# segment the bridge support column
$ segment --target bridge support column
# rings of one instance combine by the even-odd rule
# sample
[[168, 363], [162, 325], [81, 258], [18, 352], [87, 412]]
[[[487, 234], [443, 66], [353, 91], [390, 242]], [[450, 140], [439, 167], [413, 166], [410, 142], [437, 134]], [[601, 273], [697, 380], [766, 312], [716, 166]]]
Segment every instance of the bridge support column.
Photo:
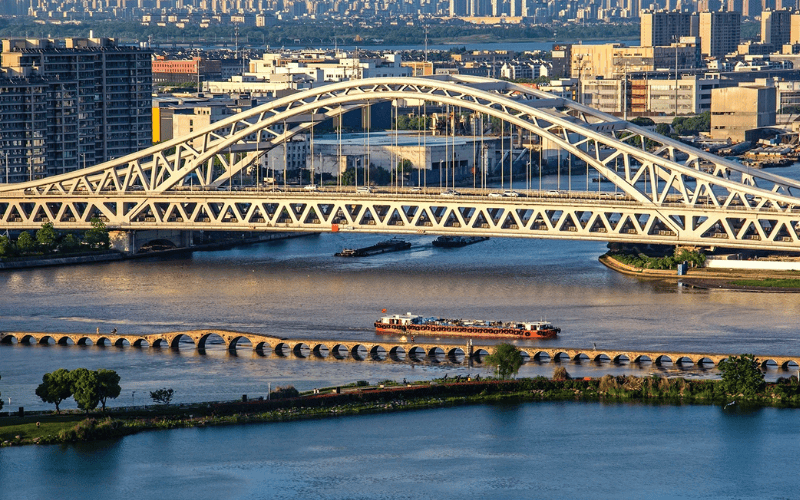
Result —
[[193, 246], [193, 231], [169, 230], [144, 230], [142, 231], [110, 231], [109, 236], [111, 248], [120, 252], [128, 254], [136, 254], [145, 244], [158, 240], [167, 240], [178, 248], [187, 248]]
[[131, 254], [135, 253], [135, 231], [109, 231], [110, 248], [125, 254]]

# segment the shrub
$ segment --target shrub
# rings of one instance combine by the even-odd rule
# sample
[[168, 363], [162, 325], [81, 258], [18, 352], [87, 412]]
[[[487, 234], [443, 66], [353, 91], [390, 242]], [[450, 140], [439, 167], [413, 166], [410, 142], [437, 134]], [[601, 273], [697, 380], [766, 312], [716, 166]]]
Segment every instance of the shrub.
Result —
[[570, 380], [571, 378], [565, 367], [559, 366], [554, 369], [552, 380], [556, 380], [560, 381], [565, 380]]
[[611, 389], [616, 389], [618, 386], [617, 380], [613, 375], [607, 374], [600, 379], [598, 390], [601, 392], [607, 392]]
[[270, 395], [270, 399], [287, 399], [292, 398], [299, 397], [299, 391], [295, 387], [291, 386], [287, 386], [285, 387], [279, 387], [272, 391]]

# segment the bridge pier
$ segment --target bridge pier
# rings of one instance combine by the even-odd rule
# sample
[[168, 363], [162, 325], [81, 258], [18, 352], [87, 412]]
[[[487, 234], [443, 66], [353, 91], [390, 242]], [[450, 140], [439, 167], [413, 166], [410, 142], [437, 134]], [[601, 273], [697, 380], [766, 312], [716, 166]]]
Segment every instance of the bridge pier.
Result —
[[110, 248], [129, 255], [138, 253], [145, 244], [160, 240], [170, 242], [178, 248], [185, 248], [193, 246], [193, 232], [180, 230], [132, 230], [122, 231], [109, 231]]

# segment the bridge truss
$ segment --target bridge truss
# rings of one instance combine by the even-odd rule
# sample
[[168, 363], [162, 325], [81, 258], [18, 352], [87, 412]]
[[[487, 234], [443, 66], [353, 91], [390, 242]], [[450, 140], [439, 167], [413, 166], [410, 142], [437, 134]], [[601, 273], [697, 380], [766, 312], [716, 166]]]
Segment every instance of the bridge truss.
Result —
[[[93, 216], [100, 217], [111, 230], [169, 229], [194, 230], [305, 231], [346, 230], [365, 232], [455, 234], [578, 239], [800, 251], [800, 183], [720, 158], [575, 102], [515, 84], [484, 78], [450, 76], [433, 78], [369, 79], [330, 84], [288, 96], [212, 124], [207, 128], [127, 156], [75, 172], [19, 184], [0, 186], [0, 229], [36, 229], [47, 221], [62, 229], [87, 229]], [[378, 194], [356, 193], [354, 188], [320, 192], [300, 191], [280, 192], [234, 189], [232, 180], [270, 149], [332, 117], [383, 101], [409, 100], [447, 105], [498, 118], [529, 137], [553, 145], [586, 165], [587, 171], [613, 184], [615, 192], [534, 192], [519, 198], [489, 198], [477, 191], [468, 196], [444, 198], [435, 193], [419, 194], [395, 187]]]

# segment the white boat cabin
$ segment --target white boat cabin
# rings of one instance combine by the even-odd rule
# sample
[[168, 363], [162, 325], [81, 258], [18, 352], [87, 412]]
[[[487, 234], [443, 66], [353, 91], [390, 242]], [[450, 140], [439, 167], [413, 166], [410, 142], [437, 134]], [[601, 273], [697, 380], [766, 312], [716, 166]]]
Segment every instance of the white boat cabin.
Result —
[[535, 331], [552, 330], [556, 329], [554, 325], [548, 322], [539, 321], [541, 322], [528, 323], [524, 323], [524, 329], [526, 330]]
[[404, 326], [412, 324], [420, 324], [422, 317], [409, 312], [404, 315], [400, 315], [396, 314], [380, 318], [380, 323], [399, 326]]

